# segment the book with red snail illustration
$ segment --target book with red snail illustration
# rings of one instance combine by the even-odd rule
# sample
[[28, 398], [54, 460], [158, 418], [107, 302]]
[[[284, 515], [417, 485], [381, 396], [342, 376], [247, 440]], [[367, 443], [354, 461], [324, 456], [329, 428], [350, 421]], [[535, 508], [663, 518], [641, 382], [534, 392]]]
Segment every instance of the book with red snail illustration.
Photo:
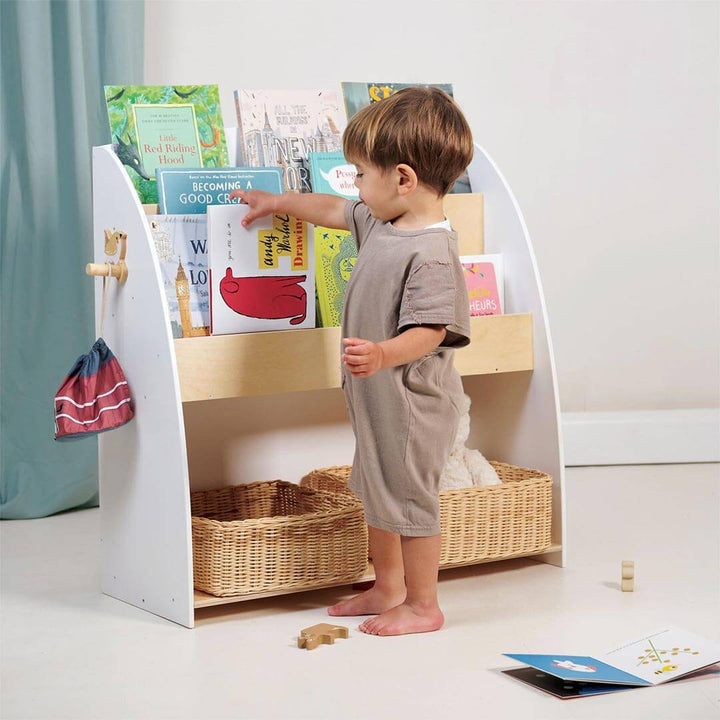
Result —
[[111, 134], [111, 142], [119, 160], [124, 166], [143, 204], [153, 204], [158, 202], [155, 168], [160, 167], [215, 168], [229, 166], [227, 147], [218, 89], [218, 85], [134, 86], [111, 85], [104, 88]]
[[207, 219], [210, 275], [210, 321], [212, 334], [225, 334], [310, 328], [315, 328], [315, 280], [312, 225], [288, 215], [279, 213], [255, 220], [249, 228], [243, 228], [242, 221], [250, 209], [247, 205], [208, 205]]

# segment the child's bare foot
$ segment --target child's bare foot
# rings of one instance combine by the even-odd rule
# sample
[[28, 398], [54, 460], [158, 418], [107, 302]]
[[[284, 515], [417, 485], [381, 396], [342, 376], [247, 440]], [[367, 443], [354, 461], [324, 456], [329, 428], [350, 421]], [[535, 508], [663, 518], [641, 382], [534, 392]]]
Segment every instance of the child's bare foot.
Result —
[[358, 628], [368, 634], [386, 636], [428, 632], [439, 630], [444, 625], [444, 616], [439, 607], [418, 607], [403, 603], [373, 618], [364, 621]]
[[374, 586], [368, 590], [348, 600], [340, 602], [328, 609], [328, 615], [335, 616], [375, 615], [383, 613], [401, 603], [405, 600], [405, 592], [387, 592]]

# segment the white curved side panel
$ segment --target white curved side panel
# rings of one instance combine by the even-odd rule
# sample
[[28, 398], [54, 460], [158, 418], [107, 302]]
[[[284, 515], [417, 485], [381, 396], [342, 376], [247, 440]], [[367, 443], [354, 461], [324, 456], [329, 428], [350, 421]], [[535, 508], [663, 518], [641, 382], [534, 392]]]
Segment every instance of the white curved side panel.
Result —
[[[136, 192], [110, 145], [93, 148], [94, 243], [96, 263], [104, 263], [104, 229], [126, 231], [128, 276], [124, 284], [111, 280], [103, 335], [124, 371], [130, 387], [136, 417], [125, 426], [99, 435], [100, 499], [102, 558], [102, 591], [107, 594], [191, 628], [194, 620], [188, 469], [184, 427], [176, 361], [160, 271], [148, 226]], [[96, 315], [99, 335], [102, 300], [102, 279], [96, 278]]]
[[553, 475], [553, 543], [561, 543], [564, 551], [546, 555], [541, 558], [556, 565], [564, 565], [566, 546], [564, 519], [564, 463], [562, 446], [560, 412], [555, 365], [542, 286], [530, 237], [518, 205], [505, 179], [484, 150], [476, 145], [474, 158], [468, 170], [472, 191], [483, 193], [485, 217], [485, 253], [503, 253], [505, 273], [505, 313], [531, 312], [533, 316], [534, 370], [529, 372], [466, 377], [464, 381], [469, 394], [473, 397], [471, 446], [479, 447], [488, 458], [541, 469]]

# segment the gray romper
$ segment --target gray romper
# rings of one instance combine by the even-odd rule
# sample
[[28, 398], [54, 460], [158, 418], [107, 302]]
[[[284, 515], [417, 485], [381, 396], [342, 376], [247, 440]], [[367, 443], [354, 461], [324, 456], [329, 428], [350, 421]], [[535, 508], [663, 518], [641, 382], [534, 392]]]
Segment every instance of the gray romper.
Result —
[[453, 364], [454, 349], [470, 343], [468, 295], [458, 255], [456, 234], [443, 228], [402, 230], [372, 217], [367, 207], [360, 201], [347, 201], [345, 220], [358, 245], [358, 258], [346, 290], [342, 322], [342, 338], [354, 337], [377, 342], [391, 339], [409, 327], [425, 324], [444, 325], [447, 333], [441, 346], [419, 359], [408, 364], [381, 370], [368, 377], [355, 378], [343, 365], [342, 383], [357, 444], [349, 487], [363, 502], [367, 524], [405, 536], [430, 536], [440, 533], [439, 504], [439, 482], [456, 434], [463, 391], [461, 379]]

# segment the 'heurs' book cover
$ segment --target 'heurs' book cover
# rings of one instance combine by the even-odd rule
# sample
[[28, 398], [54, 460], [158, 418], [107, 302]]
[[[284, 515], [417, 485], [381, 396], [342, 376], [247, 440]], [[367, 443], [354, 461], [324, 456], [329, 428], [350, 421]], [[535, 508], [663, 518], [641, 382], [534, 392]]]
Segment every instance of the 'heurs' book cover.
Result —
[[209, 205], [207, 214], [209, 246], [211, 302], [211, 334], [224, 334], [263, 331], [315, 328], [315, 282], [313, 240], [313, 226], [293, 217], [279, 213], [258, 219], [247, 229], [242, 226], [242, 220], [249, 211], [248, 205]]
[[126, 86], [112, 85], [104, 87], [111, 134], [111, 142], [119, 159], [124, 165], [143, 204], [154, 204], [158, 201], [155, 171], [157, 167], [226, 167], [229, 163], [218, 85], [170, 86]]
[[313, 191], [309, 163], [309, 152], [333, 152], [342, 150], [342, 133], [347, 123], [338, 92], [327, 89], [312, 90], [238, 90], [234, 92], [243, 163], [248, 166], [279, 166], [283, 168], [285, 190], [292, 192], [309, 192]]

